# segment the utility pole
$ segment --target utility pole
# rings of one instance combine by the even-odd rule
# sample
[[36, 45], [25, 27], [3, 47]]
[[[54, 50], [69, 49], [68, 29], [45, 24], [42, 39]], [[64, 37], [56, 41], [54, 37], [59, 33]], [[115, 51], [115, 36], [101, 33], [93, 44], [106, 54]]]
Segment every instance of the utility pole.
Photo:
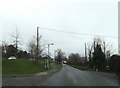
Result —
[[39, 27], [37, 27], [37, 47], [36, 51], [37, 49], [36, 54], [36, 58], [34, 59], [38, 60], [39, 50]]
[[56, 50], [54, 50], [54, 59], [55, 61], [56, 51]]
[[85, 61], [87, 61], [87, 53], [86, 50], [87, 52], [86, 47], [86, 42], [85, 44]]
[[105, 57], [106, 59], [106, 55], [105, 51], [106, 53], [105, 45], [105, 41], [103, 42], [104, 44], [104, 51]]
[[95, 50], [95, 40], [94, 42], [94, 52]]
[[49, 59], [50, 55], [49, 49], [50, 45], [55, 45], [52, 43], [50, 44], [48, 44], [48, 59], [46, 61], [46, 66], [49, 70], [50, 62], [50, 57]]
[[49, 51], [50, 45], [55, 45], [52, 43], [50, 44], [48, 44], [48, 56], [50, 56], [50, 52]]
[[50, 55], [49, 50], [50, 44], [48, 44], [48, 57]]

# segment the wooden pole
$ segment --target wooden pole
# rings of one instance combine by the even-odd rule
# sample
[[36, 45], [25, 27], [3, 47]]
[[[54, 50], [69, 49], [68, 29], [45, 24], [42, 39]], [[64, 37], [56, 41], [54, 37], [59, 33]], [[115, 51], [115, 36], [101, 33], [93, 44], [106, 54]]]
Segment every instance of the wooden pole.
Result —
[[36, 56], [36, 60], [38, 60], [39, 50], [39, 27], [37, 27], [37, 47]]

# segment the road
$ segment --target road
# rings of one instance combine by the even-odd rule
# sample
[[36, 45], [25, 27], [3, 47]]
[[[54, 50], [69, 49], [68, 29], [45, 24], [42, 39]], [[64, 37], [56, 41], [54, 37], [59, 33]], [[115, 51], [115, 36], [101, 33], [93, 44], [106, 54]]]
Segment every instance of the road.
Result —
[[118, 84], [117, 80], [114, 79], [106, 76], [101, 76], [103, 75], [98, 74], [95, 72], [89, 71], [85, 71], [79, 70], [70, 66], [63, 64], [63, 65], [62, 69], [58, 72], [55, 73], [44, 80], [41, 79], [48, 76], [45, 75], [41, 76], [25, 77], [21, 77], [7, 78], [3, 78], [3, 85], [7, 85], [8, 86], [12, 85], [16, 86], [14, 85], [19, 86], [27, 86], [25, 85], [30, 86], [118, 86]]
[[60, 72], [59, 72], [55, 74], [49, 78], [44, 82], [40, 85], [45, 86], [116, 86], [118, 85], [117, 81], [111, 78], [102, 76], [97, 74], [95, 73], [97, 72], [92, 72], [79, 70], [70, 66], [64, 65], [63, 66], [63, 67]]

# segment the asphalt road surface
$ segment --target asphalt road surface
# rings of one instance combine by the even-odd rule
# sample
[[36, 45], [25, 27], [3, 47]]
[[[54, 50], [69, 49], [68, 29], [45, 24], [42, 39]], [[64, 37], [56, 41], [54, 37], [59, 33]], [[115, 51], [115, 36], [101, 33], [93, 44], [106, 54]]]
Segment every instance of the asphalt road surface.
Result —
[[95, 72], [89, 71], [85, 71], [79, 70], [70, 66], [63, 64], [63, 65], [62, 69], [58, 72], [57, 72], [52, 75], [42, 75], [38, 76], [26, 77], [3, 77], [3, 85], [6, 86], [118, 86], [118, 84], [117, 80], [114, 79], [109, 77], [100, 75]]
[[79, 70], [70, 66], [64, 64], [62, 69], [60, 69], [62, 70], [53, 75], [52, 76], [42, 83], [40, 84], [43, 86], [118, 86], [118, 84], [117, 80], [111, 79], [113, 78], [105, 77], [100, 75], [95, 72], [92, 72]]

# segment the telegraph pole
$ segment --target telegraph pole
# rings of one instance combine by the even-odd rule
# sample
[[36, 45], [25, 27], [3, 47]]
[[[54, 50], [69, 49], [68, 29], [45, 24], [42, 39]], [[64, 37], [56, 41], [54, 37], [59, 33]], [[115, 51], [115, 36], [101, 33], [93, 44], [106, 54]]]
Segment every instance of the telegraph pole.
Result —
[[48, 56], [50, 56], [50, 52], [49, 51], [50, 45], [55, 45], [52, 43], [50, 44], [48, 44]]
[[50, 55], [49, 50], [50, 43], [49, 45], [48, 43], [48, 57]]
[[34, 59], [38, 60], [39, 50], [39, 27], [37, 27], [37, 47], [36, 51], [37, 49], [36, 54], [36, 58]]
[[86, 50], [87, 52], [86, 47], [86, 42], [85, 44], [85, 59], [87, 62], [87, 53]]
[[95, 40], [94, 42], [94, 52], [95, 50]]
[[104, 48], [105, 60], [106, 58], [106, 52], [105, 54], [106, 51], [105, 46], [105, 42], [103, 42], [104, 44]]

